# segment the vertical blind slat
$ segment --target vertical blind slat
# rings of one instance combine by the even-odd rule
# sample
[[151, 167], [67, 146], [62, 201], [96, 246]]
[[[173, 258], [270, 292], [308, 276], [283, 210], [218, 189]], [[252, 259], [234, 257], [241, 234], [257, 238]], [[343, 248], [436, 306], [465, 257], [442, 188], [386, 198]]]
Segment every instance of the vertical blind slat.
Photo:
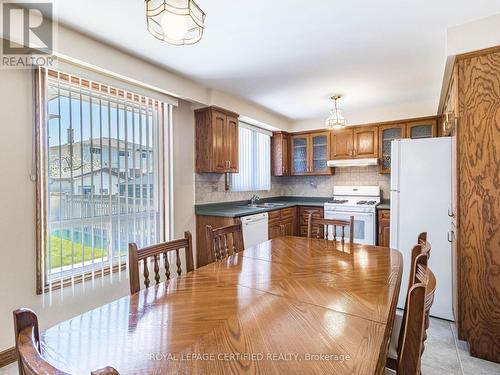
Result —
[[255, 130], [240, 126], [239, 129], [239, 166], [240, 172], [236, 174], [231, 174], [231, 190], [239, 192], [248, 191], [255, 191], [270, 190], [271, 186], [270, 161], [270, 136]]

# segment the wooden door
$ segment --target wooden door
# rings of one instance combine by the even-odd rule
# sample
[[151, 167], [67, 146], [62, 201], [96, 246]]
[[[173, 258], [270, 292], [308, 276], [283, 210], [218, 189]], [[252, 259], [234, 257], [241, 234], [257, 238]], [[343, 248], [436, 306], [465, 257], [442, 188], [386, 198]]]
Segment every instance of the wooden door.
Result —
[[228, 172], [235, 173], [239, 172], [238, 141], [238, 133], [239, 127], [237, 118], [231, 116], [227, 116], [226, 131], [226, 145], [227, 159], [228, 163], [227, 170]]
[[291, 208], [286, 208], [281, 210], [281, 223], [283, 226], [283, 231], [284, 231], [283, 235], [287, 235], [292, 236], [296, 235], [296, 229], [297, 211], [296, 207], [289, 207]]
[[287, 134], [281, 133], [274, 133], [271, 139], [271, 163], [272, 165], [271, 172], [273, 176], [285, 176], [290, 174], [289, 160], [289, 137]]
[[379, 164], [380, 170], [378, 171], [382, 174], [386, 174], [390, 173], [391, 169], [391, 144], [393, 140], [401, 139], [405, 137], [405, 124], [391, 124], [389, 125], [383, 125], [379, 127]]
[[390, 210], [378, 210], [378, 246], [390, 247]]
[[276, 222], [278, 223], [270, 224], [268, 228], [269, 234], [268, 232], [269, 239], [272, 239], [280, 237], [283, 235], [283, 230], [281, 222]]
[[354, 129], [353, 132], [354, 154], [354, 158], [378, 158], [378, 127], [374, 126], [370, 127], [366, 126], [367, 127], [362, 126]]
[[434, 117], [434, 119], [425, 120], [421, 120], [407, 123], [406, 128], [406, 137], [414, 139], [435, 137], [437, 136], [437, 121]]
[[[227, 150], [226, 142], [227, 126], [227, 119], [225, 114], [221, 112], [213, 110], [212, 113], [212, 128], [213, 150], [213, 164], [215, 172], [225, 172], [227, 168], [228, 155]], [[206, 155], [207, 159], [211, 155]]]
[[294, 224], [292, 220], [289, 219], [289, 220], [283, 222], [283, 234], [286, 236], [294, 236], [295, 234]]
[[309, 137], [306, 135], [297, 135], [291, 137], [291, 159], [292, 175], [304, 175], [309, 173]]
[[345, 159], [349, 159], [353, 158], [353, 129], [343, 129], [339, 130], [332, 131], [331, 136], [331, 159], [334, 160]]
[[290, 166], [289, 140], [289, 136], [285, 134], [283, 134], [281, 141], [282, 156], [281, 160], [282, 166], [283, 175], [285, 175], [285, 176], [290, 174]]
[[327, 162], [330, 156], [330, 145], [329, 132], [322, 132], [320, 133], [314, 133], [310, 135], [310, 146], [311, 150], [309, 154], [310, 158], [309, 164], [311, 173], [316, 175], [327, 174], [332, 174], [332, 169], [327, 166]]
[[[324, 209], [321, 207], [310, 207], [302, 206], [298, 208], [298, 223], [297, 228], [298, 230], [297, 234], [298, 236], [307, 237], [308, 220], [309, 214], [312, 214], [313, 218], [324, 218]], [[313, 228], [313, 235], [316, 236], [317, 234], [318, 228]], [[320, 232], [320, 237], [322, 234]]]

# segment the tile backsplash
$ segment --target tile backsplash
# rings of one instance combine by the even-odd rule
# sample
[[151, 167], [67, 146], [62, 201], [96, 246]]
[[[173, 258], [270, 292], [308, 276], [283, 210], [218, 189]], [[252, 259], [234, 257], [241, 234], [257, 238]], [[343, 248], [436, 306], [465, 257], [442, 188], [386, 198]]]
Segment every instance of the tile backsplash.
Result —
[[196, 203], [208, 203], [241, 200], [249, 199], [254, 193], [259, 195], [262, 198], [282, 195], [287, 196], [331, 196], [333, 193], [333, 186], [358, 185], [379, 185], [381, 189], [382, 199], [389, 199], [390, 195], [390, 175], [385, 175], [379, 174], [379, 170], [377, 166], [337, 168], [334, 176], [304, 176], [272, 177], [271, 186], [271, 190], [267, 191], [249, 192], [233, 192], [224, 190], [224, 174], [212, 174], [208, 173], [196, 174], [195, 184]]

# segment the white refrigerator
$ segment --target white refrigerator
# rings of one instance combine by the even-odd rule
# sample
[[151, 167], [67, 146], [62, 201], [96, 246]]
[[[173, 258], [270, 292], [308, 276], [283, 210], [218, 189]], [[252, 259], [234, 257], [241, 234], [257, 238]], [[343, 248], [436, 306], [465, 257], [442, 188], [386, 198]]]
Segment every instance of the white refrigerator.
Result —
[[436, 317], [453, 320], [452, 259], [452, 248], [447, 236], [451, 227], [451, 219], [448, 215], [451, 204], [451, 137], [446, 137], [419, 139], [403, 139], [393, 141], [391, 145], [391, 187], [390, 230], [390, 247], [402, 251], [404, 267], [398, 304], [398, 308], [404, 308], [410, 268], [411, 250], [417, 243], [418, 234], [425, 231], [428, 233], [427, 237], [432, 247], [429, 264], [436, 278], [436, 289], [435, 298], [430, 314]]

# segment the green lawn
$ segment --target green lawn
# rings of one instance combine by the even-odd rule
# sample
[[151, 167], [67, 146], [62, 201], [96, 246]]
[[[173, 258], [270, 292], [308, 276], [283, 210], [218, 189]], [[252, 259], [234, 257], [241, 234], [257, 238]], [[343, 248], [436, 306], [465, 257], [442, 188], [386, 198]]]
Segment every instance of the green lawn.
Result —
[[[51, 253], [52, 269], [61, 267], [61, 245], [62, 247], [62, 265], [64, 266], [71, 265], [74, 257], [74, 263], [80, 263], [82, 260], [82, 243], [74, 243], [73, 247], [74, 255], [72, 259], [72, 241], [64, 239], [54, 235], [52, 235], [50, 239], [51, 249], [50, 248]], [[97, 260], [107, 254], [108, 250], [106, 249], [94, 247], [94, 259]], [[84, 261], [88, 261], [92, 259], [92, 247], [83, 245]]]

